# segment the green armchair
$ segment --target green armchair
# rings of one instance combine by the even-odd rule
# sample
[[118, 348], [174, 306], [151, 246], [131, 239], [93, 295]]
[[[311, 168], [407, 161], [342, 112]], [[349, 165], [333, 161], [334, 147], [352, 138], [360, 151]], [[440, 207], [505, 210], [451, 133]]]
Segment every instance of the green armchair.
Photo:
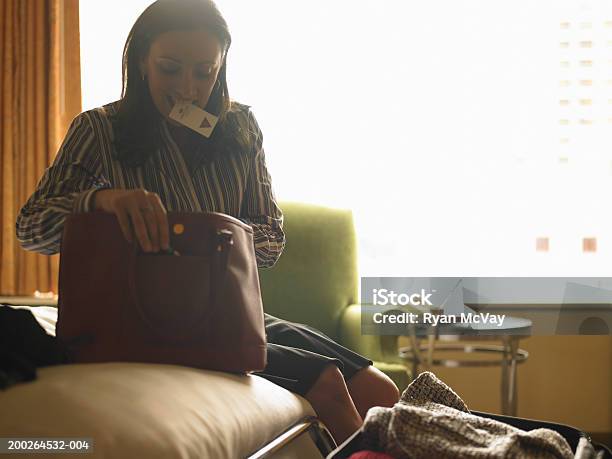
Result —
[[280, 204], [284, 214], [284, 230], [286, 234], [286, 247], [275, 267], [259, 270], [264, 309], [267, 313], [290, 321], [307, 324], [320, 330], [335, 340], [374, 361], [375, 366], [392, 378], [401, 391], [408, 385], [410, 378], [406, 367], [398, 362], [396, 337], [381, 337], [361, 334], [360, 307], [358, 301], [357, 241], [351, 211], [298, 203], [284, 202]]

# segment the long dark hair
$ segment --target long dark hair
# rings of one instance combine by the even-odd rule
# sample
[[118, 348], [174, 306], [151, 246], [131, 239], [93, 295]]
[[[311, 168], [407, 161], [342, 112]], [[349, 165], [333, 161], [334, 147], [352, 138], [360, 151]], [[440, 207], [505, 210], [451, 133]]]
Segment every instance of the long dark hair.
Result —
[[218, 74], [217, 80], [205, 109], [220, 117], [211, 136], [207, 138], [194, 132], [190, 134], [199, 151], [211, 158], [217, 153], [230, 152], [248, 147], [249, 139], [247, 126], [242, 125], [236, 112], [240, 105], [230, 99], [226, 78], [227, 53], [231, 44], [231, 36], [226, 22], [215, 4], [212, 0], [157, 0], [146, 9], [137, 19], [128, 36], [123, 50], [122, 69], [122, 93], [116, 113], [111, 119], [113, 127], [115, 148], [118, 159], [129, 166], [140, 166], [160, 145], [162, 116], [155, 106], [149, 90], [147, 81], [142, 79], [139, 64], [146, 54], [155, 38], [165, 32], [179, 30], [207, 29], [218, 39], [222, 49], [222, 65]]

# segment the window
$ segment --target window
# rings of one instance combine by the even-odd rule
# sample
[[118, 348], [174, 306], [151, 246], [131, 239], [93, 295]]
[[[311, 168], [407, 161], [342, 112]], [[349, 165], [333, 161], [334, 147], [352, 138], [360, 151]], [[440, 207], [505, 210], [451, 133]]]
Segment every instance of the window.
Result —
[[[610, 204], [612, 180], [612, 3], [593, 0], [520, 2], [504, 0], [435, 0], [428, 2], [341, 0], [218, 0], [234, 38], [227, 67], [231, 97], [252, 106], [262, 128], [269, 166], [278, 198], [354, 208], [360, 244], [361, 275], [382, 276], [606, 276], [612, 258]], [[83, 89], [84, 110], [119, 98], [121, 50], [130, 27], [149, 1], [81, 3]]]

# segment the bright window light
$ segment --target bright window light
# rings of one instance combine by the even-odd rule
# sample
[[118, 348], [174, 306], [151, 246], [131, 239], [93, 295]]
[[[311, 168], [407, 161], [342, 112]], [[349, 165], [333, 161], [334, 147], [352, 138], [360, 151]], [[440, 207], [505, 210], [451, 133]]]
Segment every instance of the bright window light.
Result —
[[[361, 276], [605, 276], [610, 272], [612, 222], [609, 212], [612, 183], [612, 2], [586, 1], [433, 0], [428, 2], [356, 0], [218, 0], [218, 6], [228, 22], [234, 40], [228, 56], [228, 82], [232, 98], [252, 106], [264, 134], [264, 147], [278, 198], [353, 208], [358, 230]], [[81, 1], [83, 110], [119, 99], [121, 84], [121, 53], [129, 28], [150, 1]]]

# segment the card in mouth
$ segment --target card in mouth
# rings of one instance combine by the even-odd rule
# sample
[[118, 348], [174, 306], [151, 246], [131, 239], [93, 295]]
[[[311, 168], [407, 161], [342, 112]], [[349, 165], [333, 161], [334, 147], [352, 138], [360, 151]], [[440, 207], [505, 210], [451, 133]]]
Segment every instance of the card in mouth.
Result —
[[175, 104], [169, 115], [170, 118], [186, 126], [204, 136], [209, 138], [218, 121], [218, 117], [208, 112], [193, 104], [180, 102]]

